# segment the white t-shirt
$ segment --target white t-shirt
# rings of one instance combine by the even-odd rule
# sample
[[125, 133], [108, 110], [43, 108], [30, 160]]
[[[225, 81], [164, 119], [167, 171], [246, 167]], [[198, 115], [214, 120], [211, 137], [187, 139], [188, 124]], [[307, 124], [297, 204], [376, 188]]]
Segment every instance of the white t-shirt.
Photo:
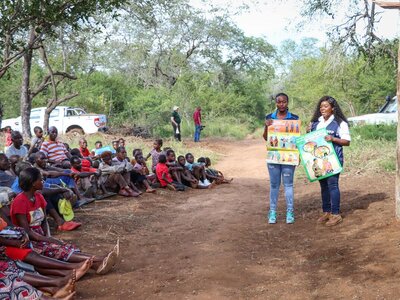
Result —
[[11, 145], [6, 151], [5, 155], [9, 158], [14, 155], [17, 155], [21, 157], [21, 158], [25, 158], [28, 154], [28, 151], [26, 147], [22, 145], [21, 144], [20, 149], [17, 149], [13, 146], [15, 145]]
[[[348, 124], [344, 121], [343, 120], [340, 124], [338, 131], [338, 136], [339, 134], [340, 138], [348, 141], [351, 141], [351, 138], [349, 129]], [[316, 128], [317, 130], [319, 129], [326, 128], [334, 119], [334, 115], [331, 115], [328, 120], [325, 121], [325, 120], [322, 115], [318, 120], [319, 122]]]

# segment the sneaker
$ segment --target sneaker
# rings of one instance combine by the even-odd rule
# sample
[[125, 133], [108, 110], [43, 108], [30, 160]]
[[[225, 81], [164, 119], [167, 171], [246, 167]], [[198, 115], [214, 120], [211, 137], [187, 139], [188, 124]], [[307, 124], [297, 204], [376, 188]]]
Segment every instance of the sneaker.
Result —
[[293, 211], [287, 211], [286, 218], [286, 223], [289, 224], [293, 224], [295, 221], [294, 215]]
[[207, 179], [204, 179], [203, 182], [204, 186], [208, 186], [212, 183]]
[[343, 220], [340, 214], [331, 214], [328, 221], [324, 224], [329, 227], [334, 226], [342, 222]]
[[323, 215], [322, 215], [318, 218], [317, 223], [321, 224], [326, 223], [329, 219], [331, 214], [328, 212], [324, 212]]
[[268, 219], [268, 223], [271, 224], [275, 224], [277, 222], [276, 219], [276, 211], [271, 211], [273, 210], [269, 211]]

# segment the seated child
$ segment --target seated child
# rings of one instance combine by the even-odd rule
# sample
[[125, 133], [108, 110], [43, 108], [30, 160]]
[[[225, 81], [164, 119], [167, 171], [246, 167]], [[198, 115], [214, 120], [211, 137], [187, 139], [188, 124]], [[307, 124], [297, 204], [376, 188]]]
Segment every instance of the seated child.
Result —
[[197, 163], [194, 161], [194, 157], [191, 153], [187, 153], [185, 156], [186, 160], [186, 164], [185, 165], [188, 170], [191, 171], [194, 176], [198, 181], [203, 183], [205, 186], [209, 186], [211, 183], [207, 178], [205, 171], [205, 167], [203, 164]]
[[211, 166], [211, 162], [210, 158], [207, 157], [205, 158], [202, 157], [198, 159], [199, 164], [200, 163], [202, 163], [204, 164], [206, 169], [205, 168], [207, 178], [212, 182], [214, 182], [217, 184], [227, 183], [231, 183], [233, 179], [234, 178], [229, 179], [225, 179], [223, 174], [220, 171], [210, 168]]
[[112, 143], [112, 148], [115, 150], [113, 151], [117, 151], [117, 149], [119, 146], [119, 140], [113, 140]]
[[40, 148], [44, 140], [42, 127], [37, 126], [33, 128], [35, 129], [34, 130], [35, 138], [34, 136], [31, 142], [31, 146], [28, 153], [28, 156], [30, 156], [30, 154], [37, 152]]
[[106, 151], [101, 154], [102, 163], [100, 163], [99, 170], [101, 171], [101, 175], [99, 183], [104, 185], [108, 192], [109, 191], [116, 192], [123, 196], [128, 197], [136, 197], [140, 195], [133, 191], [127, 182], [122, 174], [125, 170], [125, 164], [113, 165], [112, 162], [112, 154], [110, 151]]
[[125, 139], [121, 138], [119, 138], [118, 142], [118, 146], [121, 147], [125, 147]]
[[94, 147], [91, 151], [91, 155], [92, 159], [100, 159], [100, 154], [96, 154], [96, 150], [97, 150], [103, 147], [102, 142], [100, 141], [96, 141], [95, 144], [95, 149]]
[[173, 180], [169, 171], [169, 169], [167, 165], [167, 160], [165, 155], [161, 154], [160, 156], [159, 154], [159, 161], [156, 166], [156, 174], [161, 186], [161, 187], [165, 188], [166, 187], [171, 190], [176, 190], [183, 191], [185, 190], [185, 186]]
[[175, 153], [172, 149], [168, 149], [166, 152], [166, 156], [167, 160], [166, 165], [168, 166], [170, 174], [174, 180], [174, 181], [178, 182], [182, 184], [182, 182], [181, 178], [184, 171], [183, 167], [180, 166], [176, 161], [176, 157]]
[[79, 150], [82, 156], [83, 157], [85, 158], [90, 157], [90, 153], [88, 148], [87, 147], [87, 143], [86, 139], [82, 138], [79, 141]]
[[152, 164], [151, 168], [152, 172], [155, 172], [155, 169], [158, 162], [159, 156], [162, 152], [161, 148], [163, 144], [163, 143], [162, 139], [157, 139], [153, 144], [153, 148], [147, 156], [146, 155], [145, 161], [147, 161], [150, 156], [152, 159]]
[[182, 167], [183, 171], [181, 175], [182, 184], [183, 184], [186, 186], [193, 188], [201, 188], [204, 186], [202, 185], [199, 186], [199, 182], [193, 175], [185, 166], [186, 160], [184, 156], [180, 155], [179, 157], [178, 155], [177, 161], [179, 166]]
[[119, 166], [124, 166], [124, 170], [121, 173], [124, 177], [125, 180], [134, 192], [135, 191], [139, 196], [142, 192], [141, 191], [137, 189], [132, 180], [132, 174], [137, 172], [138, 171], [134, 170], [133, 166], [130, 162], [128, 157], [127, 159], [127, 153], [125, 147], [119, 146], [116, 151], [116, 155], [112, 160], [112, 165]]
[[20, 172], [19, 179], [19, 184], [23, 192], [18, 195], [11, 204], [11, 217], [13, 224], [23, 228], [28, 235], [31, 247], [34, 251], [45, 256], [64, 261], [79, 263], [84, 262], [91, 258], [93, 262], [91, 268], [95, 270], [97, 274], [104, 274], [111, 270], [117, 262], [119, 254], [119, 245], [117, 244], [111, 252], [104, 256], [98, 256], [81, 252], [76, 246], [54, 238], [50, 236], [49, 229], [46, 221], [46, 202], [42, 195], [39, 191], [42, 189], [43, 185], [41, 174], [39, 170], [35, 168], [28, 168]]
[[[59, 207], [59, 201], [62, 199], [69, 201], [71, 206], [74, 204], [75, 200], [73, 192], [67, 188], [62, 187], [55, 185], [46, 185], [41, 191], [43, 196], [47, 202], [46, 208], [46, 212], [53, 218], [57, 226], [57, 229], [61, 231], [70, 231], [75, 229], [81, 226], [81, 223], [72, 221], [73, 216], [68, 218], [68, 221], [64, 220], [64, 216], [60, 214]], [[16, 166], [16, 172], [17, 176], [24, 170], [33, 166], [26, 162], [19, 162]], [[23, 192], [19, 185], [19, 178], [17, 177], [13, 185], [12, 188], [16, 195]]]
[[[67, 187], [73, 191], [79, 201], [76, 204], [76, 206], [81, 206], [93, 202], [94, 199], [87, 198], [82, 195], [76, 185], [74, 178], [75, 174], [69, 169], [67, 170], [48, 165], [46, 155], [40, 151], [36, 153], [36, 154], [34, 167], [38, 168], [41, 174], [45, 181], [45, 185], [50, 185], [54, 184], [63, 187]], [[68, 165], [70, 165], [70, 161], [68, 161]]]
[[148, 170], [146, 171], [147, 167], [145, 167], [143, 155], [141, 154], [136, 154], [135, 158], [136, 162], [136, 163], [133, 167], [136, 172], [131, 172], [131, 176], [132, 182], [144, 185], [147, 193], [154, 193], [155, 191], [151, 186], [148, 180], [147, 179]]
[[[99, 188], [98, 180], [101, 174], [100, 170], [93, 168], [91, 168], [89, 160], [82, 160], [77, 156], [73, 155], [70, 160], [71, 164], [71, 170], [76, 176], [74, 176], [77, 187], [82, 194], [86, 197], [91, 198], [97, 198], [97, 192]], [[103, 193], [107, 193], [104, 185], [100, 185], [100, 188], [102, 188]]]

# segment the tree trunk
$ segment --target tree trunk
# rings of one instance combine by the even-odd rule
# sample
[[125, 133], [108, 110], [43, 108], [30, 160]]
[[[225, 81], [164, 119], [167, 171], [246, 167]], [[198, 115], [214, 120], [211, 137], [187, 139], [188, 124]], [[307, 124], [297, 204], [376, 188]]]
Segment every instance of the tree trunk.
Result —
[[[22, 79], [20, 101], [21, 103], [20, 108], [21, 118], [22, 134], [24, 138], [31, 138], [30, 119], [31, 108], [32, 104], [30, 90], [30, 78], [32, 62], [33, 50], [29, 47], [23, 57], [23, 62]], [[31, 29], [29, 37], [29, 46], [33, 43], [35, 39], [35, 30]]]
[[[49, 108], [48, 106], [45, 110], [44, 119], [43, 128], [44, 132], [46, 132], [47, 134], [49, 127], [49, 119], [50, 115], [54, 108]], [[60, 129], [59, 127], [58, 129]]]
[[400, 42], [399, 40], [398, 57], [397, 82], [397, 112], [398, 116], [397, 133], [397, 147], [396, 152], [397, 156], [396, 175], [395, 189], [396, 207], [396, 216], [399, 220], [400, 218]]

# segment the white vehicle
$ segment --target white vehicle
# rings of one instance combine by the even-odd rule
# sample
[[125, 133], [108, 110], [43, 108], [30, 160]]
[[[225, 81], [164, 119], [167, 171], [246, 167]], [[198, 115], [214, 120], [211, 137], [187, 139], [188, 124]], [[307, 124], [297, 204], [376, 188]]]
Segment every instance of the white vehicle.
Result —
[[[58, 130], [59, 134], [61, 134], [73, 132], [81, 134], [86, 134], [95, 133], [106, 128], [106, 115], [90, 114], [86, 113], [83, 109], [74, 107], [58, 106], [51, 112], [49, 120], [49, 126], [55, 126]], [[44, 116], [46, 107], [31, 109], [30, 123], [32, 134], [35, 126], [39, 126], [43, 128]], [[1, 124], [2, 129], [9, 125], [14, 130], [22, 131], [21, 116], [16, 118], [3, 120]]]
[[393, 124], [398, 122], [397, 103], [397, 97], [393, 97], [391, 100], [389, 96], [385, 103], [378, 113], [369, 114], [353, 117], [348, 118], [349, 123], [353, 125], [378, 124]]

